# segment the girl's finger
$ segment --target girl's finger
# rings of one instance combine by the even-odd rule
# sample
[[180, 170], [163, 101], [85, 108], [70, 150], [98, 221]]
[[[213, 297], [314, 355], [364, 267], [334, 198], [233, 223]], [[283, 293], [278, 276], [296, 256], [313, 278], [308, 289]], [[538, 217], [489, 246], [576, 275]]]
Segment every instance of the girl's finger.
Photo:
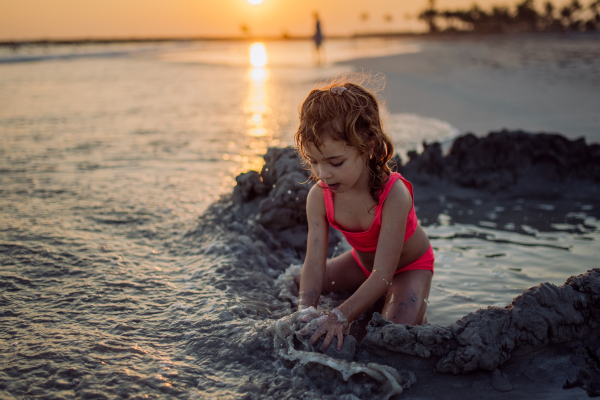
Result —
[[321, 347], [321, 351], [324, 352], [326, 351], [330, 344], [334, 336], [334, 332], [333, 330], [329, 330], [327, 333], [327, 334]]
[[315, 345], [313, 344], [326, 332], [326, 328], [325, 328], [322, 326], [317, 329], [317, 330], [313, 335], [310, 341], [311, 345]]
[[303, 322], [309, 322], [314, 320], [320, 317], [320, 315], [307, 315], [302, 318], [303, 320]]
[[305, 327], [300, 330], [300, 334], [303, 335], [309, 334], [309, 333], [315, 329], [314, 324], [308, 323]]
[[314, 324], [309, 324], [304, 327], [304, 328], [300, 330], [300, 334], [302, 335], [306, 335], [311, 333], [312, 332], [316, 329]]
[[342, 348], [343, 344], [343, 332], [341, 329], [337, 331], [337, 349], [339, 352]]

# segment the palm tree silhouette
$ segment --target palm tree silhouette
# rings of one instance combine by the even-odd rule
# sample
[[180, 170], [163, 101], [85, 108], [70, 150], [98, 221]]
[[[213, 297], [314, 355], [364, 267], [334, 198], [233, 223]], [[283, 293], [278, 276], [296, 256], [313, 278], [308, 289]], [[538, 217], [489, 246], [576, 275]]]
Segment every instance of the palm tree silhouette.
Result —
[[575, 14], [580, 12], [583, 8], [581, 4], [578, 0], [572, 0], [570, 7], [571, 6], [573, 19], [574, 19], [570, 28], [573, 30], [581, 30], [584, 24], [582, 20], [578, 19], [575, 19]]
[[[383, 17], [384, 22], [390, 26], [393, 21], [393, 15], [389, 13], [386, 13]], [[391, 32], [392, 30], [393, 29], [389, 29], [388, 32]]]
[[534, 0], [523, 0], [515, 6], [514, 13], [506, 7], [493, 7], [490, 13], [475, 4], [468, 10], [436, 10], [435, 5], [435, 0], [429, 0], [428, 7], [420, 13], [418, 18], [427, 24], [431, 33], [440, 32], [438, 23], [441, 18], [444, 22], [444, 32], [463, 31], [471, 31], [475, 33], [506, 32], [548, 32], [565, 30], [574, 31], [600, 31], [600, 0], [593, 0], [585, 9], [579, 0], [572, 0], [569, 4], [557, 9], [555, 5], [549, 1], [544, 4], [542, 12], [538, 12], [534, 6]]
[[435, 0], [429, 0], [429, 8], [420, 13], [418, 17], [420, 19], [427, 23], [430, 33], [434, 33], [440, 31], [436, 23], [436, 19], [440, 14], [435, 8]]
[[589, 8], [592, 13], [593, 13], [593, 17], [586, 24], [586, 28], [590, 28], [586, 30], [600, 30], [600, 0], [597, 0], [591, 3], [590, 2]]
[[[364, 25], [365, 24], [368, 22], [370, 16], [368, 12], [362, 12], [359, 17], [361, 17], [360, 18]], [[365, 30], [365, 34], [366, 33], [369, 31], [368, 26], [367, 26]]]
[[539, 17], [533, 6], [533, 0], [524, 0], [523, 2], [517, 5], [517, 12], [515, 16], [515, 19], [518, 24], [521, 25], [523, 30], [532, 31], [537, 31], [537, 24]]
[[244, 36], [248, 37], [250, 32], [250, 28], [245, 24], [241, 24], [240, 27], [240, 29], [244, 35]]

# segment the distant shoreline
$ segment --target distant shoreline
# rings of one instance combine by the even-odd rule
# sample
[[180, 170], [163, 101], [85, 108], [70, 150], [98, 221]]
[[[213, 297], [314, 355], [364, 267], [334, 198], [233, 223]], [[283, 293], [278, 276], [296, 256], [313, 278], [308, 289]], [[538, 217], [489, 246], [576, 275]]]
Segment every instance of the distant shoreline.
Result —
[[[156, 37], [138, 38], [134, 37], [112, 38], [82, 38], [60, 39], [34, 39], [12, 40], [0, 40], [0, 47], [11, 47], [16, 48], [28, 45], [46, 46], [57, 45], [86, 45], [109, 44], [150, 43], [207, 41], [215, 42], [236, 41], [248, 42], [261, 41], [301, 41], [312, 40], [312, 36], [258, 36], [254, 37], [234, 36], [227, 37]], [[448, 38], [477, 37], [491, 37], [520, 36], [525, 35], [529, 36], [578, 37], [595, 37], [600, 38], [600, 32], [567, 32], [561, 33], [551, 32], [505, 33], [481, 33], [465, 31], [458, 32], [439, 32], [435, 33], [425, 32], [383, 32], [361, 33], [350, 35], [337, 35], [327, 36], [327, 40], [369, 39], [374, 38], [390, 39], [397, 38], [431, 38], [435, 39]]]

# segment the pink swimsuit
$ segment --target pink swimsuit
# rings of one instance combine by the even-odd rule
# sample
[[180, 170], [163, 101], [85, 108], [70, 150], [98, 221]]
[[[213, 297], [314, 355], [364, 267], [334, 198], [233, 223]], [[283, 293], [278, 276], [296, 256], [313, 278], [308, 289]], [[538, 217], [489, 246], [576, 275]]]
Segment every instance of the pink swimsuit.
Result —
[[[323, 184], [323, 193], [328, 222], [336, 229], [342, 233], [352, 247], [352, 256], [368, 278], [371, 272], [364, 267], [357, 255], [356, 250], [363, 252], [374, 253], [376, 250], [381, 228], [381, 216], [384, 202], [396, 180], [401, 179], [409, 191], [413, 200], [413, 204], [408, 215], [404, 239], [404, 243], [413, 235], [417, 227], [418, 223], [414, 207], [414, 197], [412, 184], [405, 179], [397, 172], [391, 174], [379, 198], [379, 202], [375, 207], [375, 216], [370, 228], [368, 230], [360, 232], [353, 232], [344, 230], [335, 223], [334, 216], [333, 192]], [[417, 269], [425, 269], [433, 271], [434, 265], [434, 256], [432, 247], [430, 246], [426, 253], [414, 262], [404, 267], [396, 273]]]

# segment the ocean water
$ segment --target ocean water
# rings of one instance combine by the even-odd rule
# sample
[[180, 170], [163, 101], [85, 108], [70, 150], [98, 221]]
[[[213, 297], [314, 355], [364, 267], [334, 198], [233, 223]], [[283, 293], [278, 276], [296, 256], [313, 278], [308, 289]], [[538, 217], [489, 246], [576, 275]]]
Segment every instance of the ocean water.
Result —
[[[315, 66], [310, 42], [266, 42], [251, 66], [251, 43], [194, 43], [35, 47], [0, 52], [0, 355], [0, 391], [5, 398], [321, 398], [323, 393], [274, 352], [268, 329], [293, 310], [288, 302], [278, 296], [277, 277], [288, 267], [259, 246], [250, 251], [237, 249], [207, 208], [223, 195], [230, 193], [238, 173], [261, 168], [267, 147], [292, 145], [298, 105], [317, 81], [352, 70], [335, 62], [361, 57], [419, 51], [419, 43], [375, 40], [331, 42], [325, 63]], [[441, 197], [416, 210], [433, 243], [437, 259], [428, 312], [431, 323], [446, 325], [481, 307], [506, 305], [525, 289], [544, 281], [561, 285], [567, 277], [598, 266], [599, 201], [573, 203], [530, 199], [514, 202], [471, 199], [467, 201]], [[416, 115], [385, 113], [386, 125], [401, 154], [420, 146], [421, 140], [447, 142], [459, 132], [447, 122]], [[263, 266], [245, 270], [241, 267], [245, 257], [264, 261]]]

